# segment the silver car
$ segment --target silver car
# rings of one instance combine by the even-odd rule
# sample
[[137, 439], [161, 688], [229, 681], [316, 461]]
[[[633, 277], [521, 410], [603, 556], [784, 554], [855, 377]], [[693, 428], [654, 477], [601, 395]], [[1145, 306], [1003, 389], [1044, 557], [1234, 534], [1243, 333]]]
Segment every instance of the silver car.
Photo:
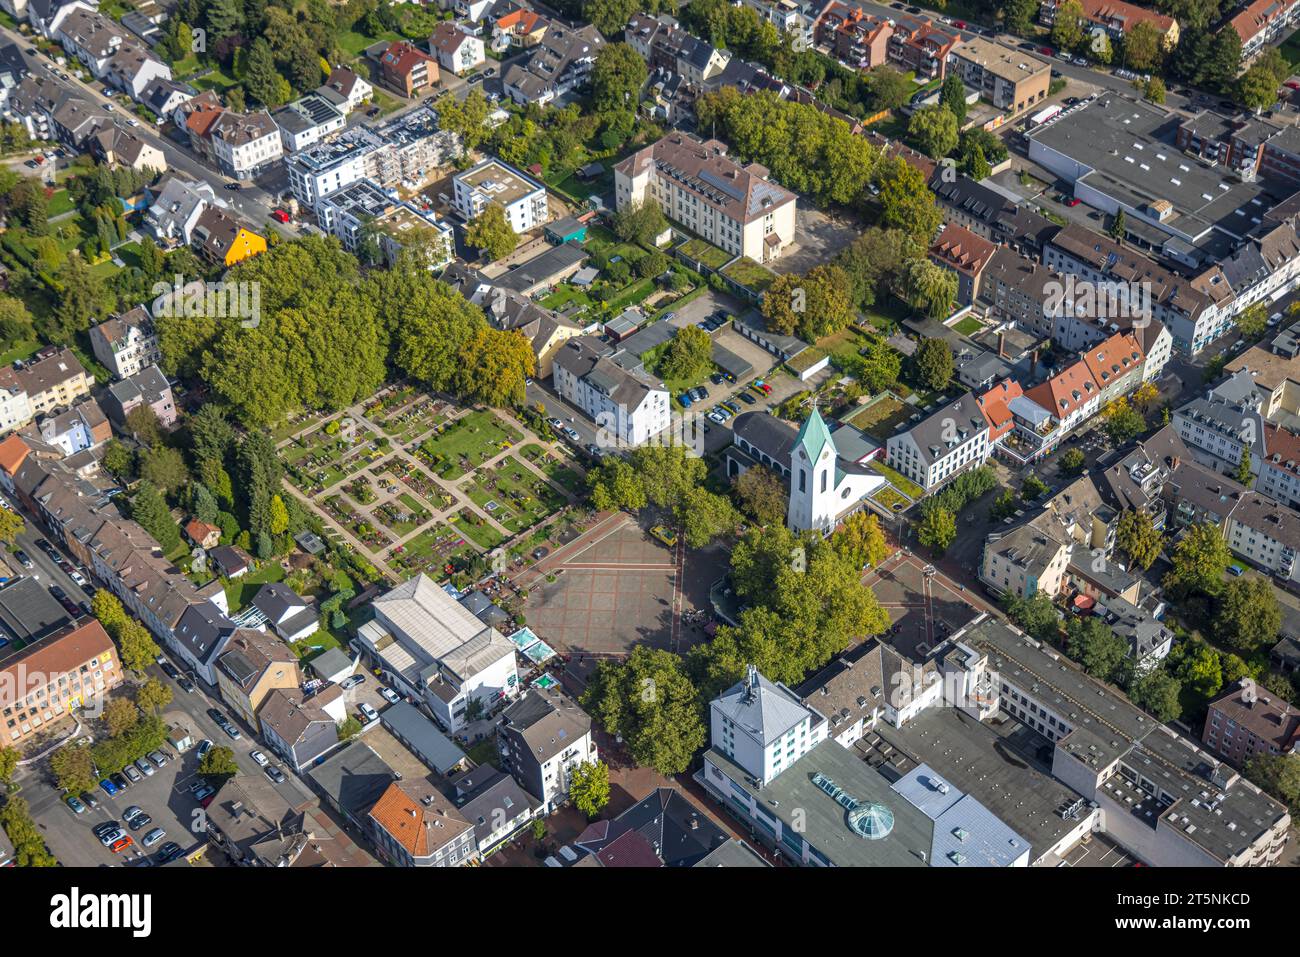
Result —
[[142, 839], [141, 843], [143, 847], [148, 848], [153, 846], [160, 842], [166, 835], [165, 829], [158, 827], [149, 831]]
[[143, 757], [136, 760], [135, 765], [143, 775], [147, 777], [155, 774], [156, 770], [152, 763]]

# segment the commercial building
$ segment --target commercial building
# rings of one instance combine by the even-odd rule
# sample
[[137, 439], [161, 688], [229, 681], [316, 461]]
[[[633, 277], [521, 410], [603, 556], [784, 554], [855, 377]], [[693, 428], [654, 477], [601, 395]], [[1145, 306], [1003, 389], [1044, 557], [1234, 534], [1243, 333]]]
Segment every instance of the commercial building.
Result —
[[598, 761], [599, 754], [591, 732], [591, 719], [578, 704], [557, 688], [547, 689], [531, 688], [504, 711], [497, 725], [497, 743], [503, 770], [513, 775], [526, 790], [541, 803], [543, 813], [548, 814], [567, 800], [573, 771], [578, 764]]
[[0, 644], [0, 738], [7, 747], [26, 741], [73, 712], [102, 701], [105, 693], [123, 683], [122, 669], [115, 646], [98, 621], [92, 620], [77, 627], [56, 632], [15, 650]]

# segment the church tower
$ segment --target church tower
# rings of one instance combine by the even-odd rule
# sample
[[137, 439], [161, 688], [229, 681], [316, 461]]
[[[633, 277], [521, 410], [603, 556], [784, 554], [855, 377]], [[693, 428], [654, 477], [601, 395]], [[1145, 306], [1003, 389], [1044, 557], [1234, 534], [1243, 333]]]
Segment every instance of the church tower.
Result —
[[830, 433], [816, 406], [799, 431], [791, 456], [791, 485], [787, 521], [790, 528], [798, 533], [813, 528], [824, 534], [832, 529], [838, 511], [835, 500], [837, 481], [837, 451]]

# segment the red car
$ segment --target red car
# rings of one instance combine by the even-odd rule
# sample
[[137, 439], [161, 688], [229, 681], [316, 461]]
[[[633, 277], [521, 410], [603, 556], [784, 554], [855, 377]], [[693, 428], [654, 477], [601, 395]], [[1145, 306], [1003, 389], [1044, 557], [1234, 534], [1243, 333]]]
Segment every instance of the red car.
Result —
[[1046, 56], [1050, 57], [1054, 55], [1054, 51], [1051, 47], [1046, 46], [1039, 48], [1039, 53]]
[[113, 853], [118, 853], [134, 845], [133, 837], [125, 835], [113, 843], [110, 848]]
[[1074, 207], [1080, 204], [1081, 200], [1076, 197], [1069, 200], [1066, 205], [1070, 207]]
[[952, 24], [958, 29], [967, 29], [967, 23], [961, 20], [957, 20]]
[[289, 215], [286, 211], [277, 208], [273, 210], [271, 214], [272, 218], [281, 223], [287, 223], [290, 219]]

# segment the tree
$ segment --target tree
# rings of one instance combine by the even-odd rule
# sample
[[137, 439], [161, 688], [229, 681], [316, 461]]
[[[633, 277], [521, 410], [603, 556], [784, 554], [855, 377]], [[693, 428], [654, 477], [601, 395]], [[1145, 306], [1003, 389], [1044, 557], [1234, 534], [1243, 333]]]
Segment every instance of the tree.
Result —
[[151, 448], [159, 444], [162, 436], [161, 425], [151, 406], [142, 402], [126, 414], [126, 425], [128, 430], [134, 438], [143, 445]]
[[1123, 43], [1123, 63], [1128, 69], [1143, 73], [1156, 73], [1162, 64], [1163, 56], [1163, 37], [1151, 21], [1141, 20], [1125, 32]]
[[128, 621], [128, 617], [119, 599], [111, 591], [101, 588], [96, 591], [92, 599], [91, 606], [93, 616], [98, 619], [109, 635], [115, 639], [124, 625]]
[[1262, 302], [1257, 302], [1246, 308], [1237, 316], [1236, 323], [1237, 328], [1243, 337], [1249, 340], [1257, 339], [1262, 336], [1267, 328], [1268, 316], [1268, 307]]
[[465, 231], [465, 243], [471, 247], [481, 250], [489, 261], [496, 261], [510, 254], [517, 247], [519, 238], [507, 220], [504, 209], [501, 204], [493, 203], [485, 207], [481, 213], [467, 224]]
[[1258, 113], [1270, 107], [1277, 99], [1277, 80], [1266, 66], [1257, 63], [1249, 68], [1236, 82], [1235, 99], [1250, 111]]
[[909, 122], [907, 132], [909, 140], [933, 159], [939, 159], [945, 156], [955, 148], [958, 142], [959, 128], [957, 117], [948, 109], [940, 105], [931, 105], [917, 110]]
[[622, 457], [612, 457], [603, 461], [599, 468], [590, 471], [587, 476], [590, 502], [599, 511], [622, 509], [635, 512], [646, 506], [647, 498], [644, 486], [631, 465]]
[[55, 777], [56, 785], [72, 794], [78, 794], [90, 790], [96, 786], [97, 778], [90, 748], [83, 745], [67, 745], [56, 750], [49, 760], [50, 771]]
[[271, 47], [264, 37], [259, 37], [252, 42], [249, 49], [242, 81], [245, 89], [251, 97], [269, 109], [276, 109], [292, 97], [293, 91], [289, 82], [278, 70]]
[[1116, 533], [1116, 544], [1128, 557], [1131, 566], [1145, 571], [1150, 568], [1158, 557], [1163, 547], [1163, 536], [1160, 530], [1156, 528], [1150, 514], [1144, 510], [1128, 509], [1120, 516]]
[[945, 108], [954, 116], [959, 129], [964, 122], [967, 112], [966, 89], [960, 75], [953, 71], [947, 75], [940, 89], [939, 105]]
[[1117, 446], [1125, 445], [1143, 431], [1146, 424], [1140, 413], [1133, 409], [1125, 397], [1120, 397], [1107, 405], [1102, 411], [1105, 430], [1112, 443]]
[[1075, 0], [1067, 0], [1056, 9], [1051, 34], [1052, 42], [1062, 50], [1075, 51], [1085, 39], [1085, 21], [1081, 4]]
[[157, 658], [160, 650], [147, 628], [135, 619], [128, 619], [118, 631], [119, 656], [125, 668], [140, 673]]
[[945, 319], [951, 312], [958, 290], [958, 281], [956, 272], [939, 265], [926, 258], [917, 258], [906, 264], [899, 281], [900, 292], [907, 303], [933, 320]]
[[708, 333], [695, 326], [686, 326], [677, 330], [672, 339], [667, 343], [658, 363], [658, 373], [665, 379], [693, 382], [703, 377], [712, 366], [712, 339]]
[[614, 215], [612, 225], [615, 233], [623, 242], [635, 243], [649, 247], [654, 245], [655, 241], [669, 226], [668, 222], [657, 202], [650, 197], [642, 201], [629, 203]]
[[224, 746], [217, 746], [210, 749], [200, 762], [198, 769], [199, 775], [209, 779], [220, 778], [224, 780], [236, 775], [239, 771], [232, 749]]
[[926, 338], [921, 341], [913, 357], [919, 379], [927, 387], [935, 391], [945, 389], [951, 381], [954, 371], [952, 351], [945, 340], [937, 338]]
[[880, 193], [877, 198], [882, 210], [880, 225], [888, 230], [901, 230], [923, 248], [928, 248], [932, 237], [943, 220], [943, 215], [934, 198], [926, 179], [921, 172], [897, 156], [880, 163], [875, 181]]
[[1092, 616], [1081, 618], [1072, 618], [1066, 626], [1066, 652], [1074, 659], [1080, 663], [1089, 675], [1101, 681], [1112, 681], [1121, 668], [1129, 651], [1127, 643], [1113, 632], [1102, 619]]
[[525, 406], [525, 383], [536, 371], [536, 357], [530, 341], [518, 329], [498, 330], [481, 323], [460, 352], [457, 372], [453, 381], [457, 393], [468, 401], [501, 408]]
[[569, 795], [577, 809], [591, 819], [595, 819], [609, 802], [610, 790], [608, 767], [601, 761], [585, 761], [572, 768], [569, 786]]
[[891, 66], [882, 64], [872, 68], [863, 75], [861, 81], [871, 98], [871, 106], [877, 110], [895, 110], [904, 106], [915, 92], [915, 86], [904, 73]]
[[886, 540], [877, 515], [867, 510], [852, 513], [832, 535], [832, 545], [857, 568], [864, 569], [877, 566], [893, 552]]
[[1030, 636], [1042, 642], [1056, 642], [1060, 631], [1060, 617], [1050, 597], [1044, 593], [1038, 592], [1026, 598], [1009, 591], [1003, 598], [1003, 606], [1009, 618]]
[[21, 758], [21, 752], [16, 748], [9, 746], [0, 746], [0, 782], [7, 786], [11, 785]]
[[173, 693], [170, 687], [154, 677], [149, 677], [142, 685], [136, 695], [136, 704], [144, 712], [158, 714], [173, 700]]
[[269, 530], [272, 535], [282, 535], [288, 530], [290, 520], [288, 511], [280, 495], [276, 494], [271, 497], [270, 506]]
[[1233, 474], [1233, 478], [1239, 483], [1246, 487], [1250, 487], [1252, 478], [1251, 463], [1251, 455], [1253, 448], [1253, 444], [1246, 446], [1243, 450], [1236, 468]]
[[1113, 218], [1107, 232], [1112, 238], [1118, 241], [1122, 241], [1126, 234], [1126, 217], [1123, 209], [1119, 209]]
[[165, 553], [175, 551], [181, 544], [179, 529], [164, 501], [158, 487], [145, 479], [140, 484], [135, 495], [131, 501], [131, 515], [159, 544]]
[[28, 802], [22, 797], [10, 795], [0, 809], [0, 823], [14, 848], [14, 863], [19, 867], [57, 867], [59, 862], [49, 853], [39, 829], [31, 817]]
[[1280, 608], [1271, 584], [1264, 578], [1243, 576], [1231, 579], [1219, 594], [1214, 622], [1215, 639], [1238, 649], [1249, 655], [1277, 641], [1281, 624]]
[[981, 145], [975, 144], [962, 162], [963, 171], [972, 179], [978, 182], [988, 178], [993, 172]]
[[1181, 714], [1180, 694], [1182, 683], [1162, 669], [1156, 669], [1130, 683], [1127, 692], [1133, 702], [1151, 714], [1159, 721], [1165, 722], [1177, 719]]
[[1061, 471], [1067, 475], [1077, 476], [1081, 473], [1086, 463], [1085, 455], [1076, 448], [1069, 448], [1061, 457], [1059, 464]]
[[124, 697], [115, 697], [108, 699], [103, 708], [102, 719], [109, 737], [114, 738], [122, 736], [136, 726], [140, 716], [139, 710], [134, 702]]
[[735, 528], [741, 519], [728, 497], [707, 491], [701, 484], [687, 489], [674, 507], [674, 516], [677, 524], [682, 529], [687, 547], [694, 549], [703, 548], [719, 537]]
[[581, 6], [582, 18], [593, 25], [605, 36], [612, 36], [624, 30], [629, 20], [641, 7], [639, 0], [584, 0]]
[[39, 323], [42, 334], [51, 342], [57, 344], [70, 344], [77, 333], [83, 332], [106, 315], [113, 305], [113, 298], [101, 278], [94, 273], [81, 255], [73, 254], [67, 257], [54, 274], [54, 284], [57, 294], [53, 311]]
[[158, 446], [141, 455], [139, 471], [141, 478], [150, 482], [162, 493], [167, 494], [184, 487], [189, 482], [189, 473], [182, 455], [178, 450], [165, 446]]
[[849, 280], [844, 271], [836, 265], [821, 265], [812, 268], [806, 275], [789, 274], [777, 277], [763, 298], [762, 311], [768, 330], [785, 334], [795, 334], [808, 341], [815, 341], [845, 328], [854, 318], [849, 292]]
[[1220, 653], [1204, 642], [1196, 639], [1183, 642], [1174, 649], [1166, 660], [1172, 673], [1185, 685], [1192, 687], [1202, 696], [1209, 697], [1218, 693], [1223, 683]]
[[694, 756], [705, 744], [706, 733], [699, 699], [692, 683], [683, 670], [681, 658], [671, 652], [638, 644], [624, 662], [602, 661], [582, 697], [582, 704], [606, 733], [621, 736], [631, 757], [638, 765], [652, 767], [661, 774], [671, 777], [686, 770]]
[[1157, 105], [1166, 103], [1167, 89], [1163, 80], [1158, 76], [1152, 76], [1149, 80], [1141, 81], [1141, 89], [1144, 99]]
[[349, 715], [344, 721], [337, 726], [337, 735], [339, 741], [349, 741], [356, 737], [362, 730], [362, 726], [359, 720], [353, 715]]
[[1166, 576], [1164, 584], [1167, 590], [1184, 596], [1193, 591], [1215, 594], [1219, 590], [1224, 572], [1231, 560], [1231, 554], [1217, 526], [1209, 521], [1191, 526], [1174, 548], [1172, 559], [1173, 570]]
[[748, 469], [734, 480], [733, 489], [741, 509], [761, 525], [772, 525], [784, 522], [788, 507], [785, 483], [769, 469], [759, 464]]
[[628, 44], [620, 42], [603, 45], [597, 56], [591, 72], [593, 106], [597, 113], [602, 114], [623, 111], [635, 111], [642, 87], [645, 83], [648, 75], [646, 61]]
[[1300, 757], [1293, 753], [1271, 754], [1259, 752], [1247, 761], [1244, 771], [1246, 777], [1271, 796], [1287, 805], [1294, 815], [1300, 812]]
[[942, 507], [934, 507], [924, 511], [922, 518], [916, 529], [917, 541], [930, 549], [934, 554], [939, 555], [946, 551], [956, 537], [956, 519], [952, 512]]
[[0, 509], [0, 543], [11, 544], [24, 532], [26, 527], [25, 522], [21, 515], [9, 509]]
[[1034, 19], [1038, 11], [1038, 7], [1034, 0], [1008, 0], [1002, 6], [1005, 27], [1007, 31], [1019, 36], [1028, 36], [1032, 35]]

